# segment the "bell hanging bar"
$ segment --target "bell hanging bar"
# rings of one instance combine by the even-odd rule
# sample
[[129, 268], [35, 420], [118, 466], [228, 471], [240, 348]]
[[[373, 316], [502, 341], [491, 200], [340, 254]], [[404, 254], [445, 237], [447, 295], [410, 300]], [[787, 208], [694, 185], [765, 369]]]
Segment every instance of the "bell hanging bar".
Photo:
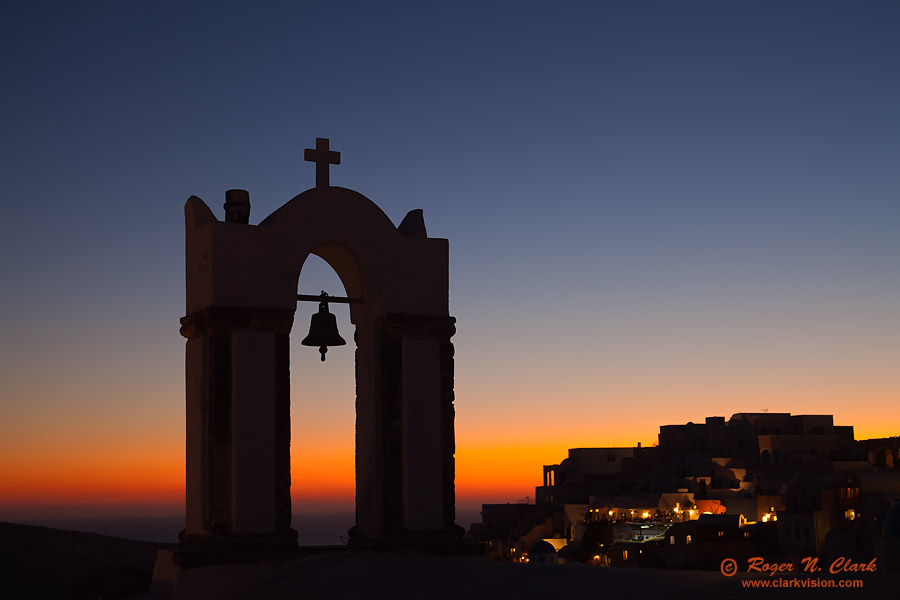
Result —
[[357, 303], [362, 301], [358, 298], [340, 297], [328, 295], [326, 292], [322, 291], [320, 295], [297, 294], [297, 301], [302, 301], [321, 302], [324, 295], [328, 303]]

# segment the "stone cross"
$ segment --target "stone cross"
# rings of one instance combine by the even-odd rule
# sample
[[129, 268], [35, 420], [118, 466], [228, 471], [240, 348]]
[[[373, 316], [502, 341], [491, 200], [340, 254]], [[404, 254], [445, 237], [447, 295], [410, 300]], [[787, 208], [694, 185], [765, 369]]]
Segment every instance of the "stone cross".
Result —
[[329, 150], [329, 138], [316, 138], [316, 145], [315, 149], [305, 149], [304, 154], [305, 161], [316, 162], [316, 187], [329, 187], [329, 164], [340, 164], [340, 153], [338, 152]]

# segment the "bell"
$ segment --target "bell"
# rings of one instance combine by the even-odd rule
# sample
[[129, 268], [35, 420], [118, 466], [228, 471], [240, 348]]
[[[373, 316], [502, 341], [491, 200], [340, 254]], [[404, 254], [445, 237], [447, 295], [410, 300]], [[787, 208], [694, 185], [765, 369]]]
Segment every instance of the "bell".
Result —
[[323, 300], [319, 305], [319, 312], [312, 315], [310, 329], [308, 335], [301, 342], [302, 345], [318, 347], [321, 355], [321, 360], [324, 361], [328, 346], [337, 346], [346, 344], [345, 340], [340, 336], [337, 328], [335, 316], [328, 311], [327, 302], [323, 299], [327, 296], [323, 292], [322, 296]]

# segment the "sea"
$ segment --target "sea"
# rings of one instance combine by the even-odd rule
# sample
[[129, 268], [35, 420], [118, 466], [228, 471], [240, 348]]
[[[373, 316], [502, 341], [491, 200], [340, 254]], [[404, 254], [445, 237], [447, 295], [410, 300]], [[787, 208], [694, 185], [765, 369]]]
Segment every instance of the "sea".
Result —
[[[40, 526], [66, 530], [96, 533], [104, 535], [138, 540], [165, 543], [177, 543], [179, 532], [184, 529], [184, 515], [161, 516], [128, 516], [73, 518], [39, 518], [17, 521], [23, 524]], [[293, 515], [292, 526], [299, 533], [298, 544], [305, 546], [318, 546], [343, 545], [347, 543], [348, 532], [355, 522], [354, 512], [330, 512], [328, 513], [297, 513]], [[471, 509], [457, 510], [457, 521], [467, 532], [473, 523], [482, 521], [479, 510]]]

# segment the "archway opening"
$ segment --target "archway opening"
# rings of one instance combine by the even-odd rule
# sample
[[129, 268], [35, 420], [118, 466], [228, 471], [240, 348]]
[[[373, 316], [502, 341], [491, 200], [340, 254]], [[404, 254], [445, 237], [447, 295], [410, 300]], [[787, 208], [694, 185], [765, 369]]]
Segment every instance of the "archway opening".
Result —
[[[345, 542], [348, 530], [355, 524], [355, 354], [354, 330], [348, 304], [329, 303], [329, 311], [335, 315], [340, 334], [347, 343], [343, 346], [330, 347], [323, 363], [316, 348], [301, 345], [301, 340], [308, 334], [311, 315], [317, 311], [318, 305], [312, 302], [298, 302], [290, 337], [291, 415], [291, 497], [293, 518], [292, 527], [298, 531], [300, 545], [336, 545]], [[298, 283], [298, 294], [318, 295], [322, 290], [333, 296], [348, 296], [339, 276], [326, 261], [311, 253], [303, 264]]]

